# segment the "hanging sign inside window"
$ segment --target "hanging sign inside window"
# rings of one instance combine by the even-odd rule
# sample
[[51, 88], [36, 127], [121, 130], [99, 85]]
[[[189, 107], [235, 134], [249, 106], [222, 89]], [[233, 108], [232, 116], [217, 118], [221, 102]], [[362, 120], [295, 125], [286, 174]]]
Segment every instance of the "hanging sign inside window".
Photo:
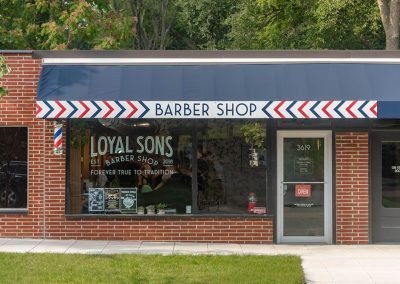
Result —
[[136, 212], [137, 210], [137, 188], [121, 188], [120, 191], [120, 211], [123, 212]]
[[295, 197], [311, 197], [311, 185], [309, 184], [296, 184], [295, 187]]
[[104, 211], [105, 207], [104, 204], [105, 206], [104, 188], [89, 188], [88, 191], [88, 202], [89, 202], [88, 206], [88, 210], [89, 212], [93, 212]]
[[400, 166], [395, 166], [397, 165], [393, 166], [392, 165], [392, 170], [396, 173], [400, 173]]

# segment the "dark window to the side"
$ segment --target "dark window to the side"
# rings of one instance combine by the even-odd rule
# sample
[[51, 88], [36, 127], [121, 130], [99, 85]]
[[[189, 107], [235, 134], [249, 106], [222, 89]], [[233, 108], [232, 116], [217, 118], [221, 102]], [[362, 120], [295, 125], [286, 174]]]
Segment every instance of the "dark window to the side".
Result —
[[28, 166], [27, 159], [28, 131], [26, 127], [0, 127], [0, 209], [25, 208], [27, 207], [27, 170]]
[[383, 142], [382, 145], [382, 203], [383, 207], [388, 208], [400, 208], [400, 142]]

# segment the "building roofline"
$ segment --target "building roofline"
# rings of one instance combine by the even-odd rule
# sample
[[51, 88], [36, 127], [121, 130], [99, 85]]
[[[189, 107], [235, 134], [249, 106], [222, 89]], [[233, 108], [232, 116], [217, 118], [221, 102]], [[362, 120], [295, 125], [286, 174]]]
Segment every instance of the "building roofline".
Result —
[[196, 58], [200, 59], [209, 58], [255, 58], [253, 59], [262, 58], [348, 58], [400, 58], [400, 51], [372, 50], [225, 50], [221, 51], [213, 50], [129, 50], [79, 50], [57, 51], [46, 51], [33, 51], [33, 58]]
[[390, 63], [400, 64], [400, 50], [393, 51], [379, 50], [222, 50], [112, 50], [66, 50], [62, 51], [44, 50], [0, 50], [0, 54], [31, 54], [33, 58], [43, 59], [43, 64], [99, 64], [103, 65], [124, 64], [166, 64], [170, 65], [179, 64], [273, 64], [296, 63]]
[[33, 50], [1, 50], [0, 48], [0, 54], [33, 54]]
[[400, 50], [389, 51], [385, 50], [61, 50], [0, 50], [0, 54], [13, 54], [17, 53], [26, 54], [32, 54], [34, 58], [123, 58], [400, 58]]

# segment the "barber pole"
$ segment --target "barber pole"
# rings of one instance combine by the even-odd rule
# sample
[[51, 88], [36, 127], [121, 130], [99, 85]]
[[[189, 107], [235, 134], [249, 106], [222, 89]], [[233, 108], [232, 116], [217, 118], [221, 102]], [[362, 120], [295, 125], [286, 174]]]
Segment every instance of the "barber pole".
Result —
[[53, 150], [55, 155], [59, 155], [63, 154], [62, 141], [62, 136], [63, 125], [61, 124], [54, 123], [54, 148]]

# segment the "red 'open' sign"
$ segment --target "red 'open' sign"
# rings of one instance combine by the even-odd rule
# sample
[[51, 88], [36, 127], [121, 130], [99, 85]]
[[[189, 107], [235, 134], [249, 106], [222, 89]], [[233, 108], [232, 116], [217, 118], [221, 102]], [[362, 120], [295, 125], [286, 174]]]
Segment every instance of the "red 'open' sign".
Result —
[[295, 187], [295, 197], [311, 197], [311, 185], [309, 184], [296, 184]]

